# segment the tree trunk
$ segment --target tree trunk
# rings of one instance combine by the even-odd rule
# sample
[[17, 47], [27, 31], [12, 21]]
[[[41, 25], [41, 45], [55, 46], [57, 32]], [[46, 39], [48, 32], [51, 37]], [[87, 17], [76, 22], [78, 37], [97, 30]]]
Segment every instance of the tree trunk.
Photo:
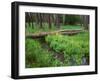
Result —
[[51, 15], [49, 13], [48, 18], [49, 28], [51, 28]]
[[40, 26], [42, 29], [42, 14], [41, 13], [39, 14], [40, 18]]
[[56, 19], [56, 27], [59, 28], [60, 28], [60, 21], [59, 14], [57, 14], [56, 17], [55, 21]]

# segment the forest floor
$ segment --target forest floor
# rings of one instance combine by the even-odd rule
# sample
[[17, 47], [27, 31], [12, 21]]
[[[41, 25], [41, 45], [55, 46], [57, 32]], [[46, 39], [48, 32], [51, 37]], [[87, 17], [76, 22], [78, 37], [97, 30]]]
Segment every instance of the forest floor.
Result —
[[[30, 67], [47, 67], [47, 65], [48, 63], [46, 63], [46, 61], [48, 62], [48, 60], [50, 60], [52, 58], [55, 59], [54, 61], [51, 60], [52, 63], [55, 65], [49, 65], [49, 68], [50, 66], [52, 67], [52, 66], [67, 66], [66, 64], [68, 64], [66, 63], [66, 59], [67, 59], [67, 61], [69, 61], [69, 65], [68, 66], [75, 66], [78, 65], [76, 62], [76, 60], [74, 59], [75, 57], [68, 60], [64, 55], [63, 51], [62, 52], [57, 52], [55, 50], [51, 48], [50, 45], [46, 41], [45, 37], [42, 37], [42, 38], [35, 38], [35, 39], [32, 39], [32, 41], [36, 41], [36, 43], [34, 43], [35, 45], [34, 46], [31, 46], [32, 45], [32, 43], [30, 43], [30, 46], [29, 46], [29, 44], [26, 45], [27, 46], [28, 45], [29, 46], [29, 48], [28, 48], [30, 51], [29, 52], [26, 51], [27, 53], [26, 55], [28, 55], [26, 60], [26, 67], [30, 68]], [[75, 44], [76, 43], [75, 41], [77, 40], [77, 42], [80, 41], [80, 44], [82, 42], [83, 45], [85, 45], [86, 42], [86, 46], [88, 41], [88, 33], [86, 33], [86, 35], [84, 35], [85, 33], [84, 34], [80, 34], [80, 35], [68, 36], [68, 40], [67, 40], [70, 43], [71, 41], [73, 41], [75, 45], [78, 45], [78, 44]], [[85, 57], [81, 59], [80, 56], [77, 57], [77, 60], [79, 59], [79, 62], [81, 62], [82, 61], [82, 63], [79, 64], [79, 65], [88, 65], [89, 63], [88, 61], [86, 61], [88, 59]], [[38, 60], [41, 59], [39, 62], [40, 63], [40, 65], [37, 65], [38, 63], [36, 63], [35, 60], [34, 63], [32, 64], [32, 59], [36, 59], [37, 60], [38, 59]], [[37, 57], [34, 58], [34, 53], [36, 53], [36, 55]], [[50, 53], [52, 56], [51, 57], [47, 57]], [[87, 49], [88, 48], [88, 46], [87, 47], [85, 46], [86, 47], [84, 50], [86, 49], [86, 50], [89, 50], [89, 49]], [[28, 55], [28, 53], [31, 53], [32, 52], [31, 56]], [[67, 45], [67, 43], [64, 44], [65, 47]], [[36, 49], [34, 50], [34, 46], [35, 46]], [[77, 49], [74, 47], [74, 45], [73, 45], [73, 48]], [[26, 39], [30, 39], [30, 38], [26, 38]], [[70, 47], [68, 46], [69, 48], [68, 48], [70, 50]], [[63, 36], [66, 37], [66, 35]], [[69, 37], [71, 40], [69, 40]], [[84, 42], [84, 40], [87, 40]], [[37, 44], [37, 42], [40, 44]], [[31, 50], [30, 50], [30, 47], [31, 47]], [[62, 39], [60, 39], [62, 41]], [[28, 41], [26, 40], [26, 42]], [[74, 39], [75, 41], [73, 41]], [[58, 44], [59, 46], [60, 44]], [[42, 52], [41, 50], [43, 50]], [[42, 54], [43, 56], [41, 56]], [[57, 60], [56, 62], [55, 60]], [[43, 61], [43, 63], [41, 63]], [[46, 63], [46, 65], [44, 65]], [[64, 42], [62, 43], [63, 44]], [[45, 61], [46, 58], [46, 61]], [[85, 39], [85, 38], [87, 38]], [[81, 52], [81, 51], [79, 50]], [[46, 56], [46, 55], [48, 55]], [[56, 39], [56, 38], [55, 39]], [[57, 38], [58, 39], [58, 38]], [[54, 40], [54, 39], [53, 40]], [[83, 39], [84, 39], [84, 40]], [[65, 40], [66, 41], [66, 40]], [[56, 43], [56, 42], [55, 42]], [[58, 46], [57, 46], [58, 47]], [[27, 47], [26, 47], [27, 48]], [[80, 48], [79, 48], [80, 49]], [[40, 51], [39, 50], [40, 50]], [[75, 51], [75, 50], [74, 50]], [[43, 61], [44, 60], [44, 61]], [[53, 63], [54, 62], [54, 63]], [[60, 63], [59, 62], [60, 62]], [[35, 63], [35, 64], [34, 63]]]
[[27, 32], [26, 37], [35, 38], [43, 37], [49, 35], [53, 35], [58, 33], [64, 35], [73, 35], [77, 34], [81, 32], [84, 32], [84, 30], [80, 29], [76, 29], [72, 30], [62, 29], [64, 30], [59, 30], [47, 32], [43, 32], [33, 33], [28, 33]]
[[78, 25], [65, 25], [63, 26], [59, 27], [61, 28], [50, 27], [52, 28], [45, 27], [41, 28], [37, 27], [33, 28], [34, 27], [28, 27], [25, 29], [26, 33], [26, 34], [33, 33], [48, 32], [56, 31], [63, 30], [83, 30], [83, 27], [82, 27]]
[[78, 33], [84, 30], [83, 27], [82, 27], [78, 25], [65, 25], [67, 26], [62, 26], [59, 28], [52, 27], [50, 28], [45, 27], [43, 28], [37, 28], [39, 27], [35, 28], [31, 27], [26, 28], [26, 34], [25, 32], [26, 36], [26, 37], [30, 37], [34, 38], [46, 36], [47, 35], [59, 33], [69, 35], [73, 35]]
[[[26, 28], [26, 43], [25, 48], [27, 48], [26, 51], [26, 67], [30, 68], [37, 67], [43, 67], [47, 66], [45, 67], [56, 66], [67, 66], [71, 65], [69, 66], [83, 65], [87, 65], [90, 63], [87, 60], [88, 56], [81, 59], [79, 54], [77, 57], [76, 55], [77, 60], [74, 59], [74, 57], [68, 60], [69, 59], [65, 57], [63, 52], [57, 52], [53, 49], [48, 44], [46, 41], [46, 37], [49, 35], [56, 35], [56, 33], [59, 34], [63, 34], [63, 37], [66, 38], [67, 35], [68, 37], [68, 39], [63, 40], [62, 36], [60, 39], [58, 38], [56, 36], [57, 40], [59, 39], [59, 41], [67, 41], [70, 43], [71, 41], [73, 44], [73, 47], [72, 45], [71, 49], [74, 48], [75, 48], [75, 51], [74, 49], [73, 49], [75, 52], [76, 48], [74, 46], [74, 44], [77, 45], [78, 45], [77, 43], [81, 44], [81, 42], [84, 47], [85, 45], [84, 49], [82, 48], [80, 47], [79, 49], [81, 48], [81, 49], [86, 50], [87, 53], [88, 51], [89, 49], [88, 50], [88, 45], [89, 39], [88, 41], [89, 36], [88, 31], [86, 31], [80, 26], [70, 25], [66, 25], [68, 26], [62, 26], [61, 29], [50, 29], [46, 28], [48, 29], [43, 29], [37, 28], [35, 29], [31, 27]], [[67, 43], [63, 44], [65, 42], [62, 42], [62, 43], [64, 47], [68, 44]], [[69, 64], [65, 63], [68, 61], [71, 63]], [[69, 32], [71, 36], [68, 36]], [[69, 51], [70, 49], [69, 45], [68, 47]], [[82, 51], [78, 50], [80, 53], [82, 53], [80, 52]], [[75, 35], [77, 34], [79, 33], [79, 35]], [[57, 43], [56, 41], [53, 42], [56, 43]], [[73, 41], [68, 40], [70, 39]], [[58, 43], [58, 46], [57, 47], [60, 45]], [[87, 55], [89, 54], [88, 52], [87, 54]], [[79, 62], [83, 61], [82, 62], [82, 63]], [[55, 40], [55, 38], [53, 39], [54, 40]], [[77, 63], [75, 62], [78, 61]], [[84, 41], [85, 39], [85, 43]], [[30, 40], [30, 44], [29, 42]], [[78, 63], [80, 64], [77, 64]]]
[[41, 42], [41, 39], [37, 40], [39, 41], [43, 49], [44, 49], [52, 53], [54, 58], [60, 60], [63, 64], [64, 60], [64, 55], [62, 53], [58, 53], [56, 52], [52, 49], [50, 47], [45, 41], [45, 40], [44, 38]]

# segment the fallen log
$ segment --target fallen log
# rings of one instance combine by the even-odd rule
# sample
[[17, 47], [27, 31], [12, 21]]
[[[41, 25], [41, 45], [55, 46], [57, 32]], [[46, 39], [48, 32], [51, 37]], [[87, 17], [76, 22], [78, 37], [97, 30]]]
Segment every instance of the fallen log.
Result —
[[84, 31], [82, 30], [60, 30], [56, 31], [48, 32], [44, 32], [36, 33], [26, 34], [26, 37], [33, 38], [46, 37], [44, 36], [50, 35], [57, 34], [57, 33], [65, 35], [72, 35], [79, 34], [77, 33]]

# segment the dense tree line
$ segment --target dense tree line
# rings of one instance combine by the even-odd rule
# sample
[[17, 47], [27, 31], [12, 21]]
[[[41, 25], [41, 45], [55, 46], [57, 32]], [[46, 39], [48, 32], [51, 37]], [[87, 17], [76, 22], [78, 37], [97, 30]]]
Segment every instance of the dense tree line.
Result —
[[26, 12], [25, 15], [25, 19], [26, 27], [28, 27], [27, 24], [27, 22], [30, 28], [30, 26], [34, 28], [34, 27], [38, 27], [43, 28], [46, 23], [47, 25], [47, 27], [52, 28], [50, 27], [55, 26], [56, 28], [60, 28], [61, 25], [80, 25], [84, 27], [86, 28], [84, 29], [88, 29], [89, 25], [89, 16], [87, 15], [77, 15], [63, 14], [51, 14], [47, 13], [49, 14], [45, 13], [36, 13]]

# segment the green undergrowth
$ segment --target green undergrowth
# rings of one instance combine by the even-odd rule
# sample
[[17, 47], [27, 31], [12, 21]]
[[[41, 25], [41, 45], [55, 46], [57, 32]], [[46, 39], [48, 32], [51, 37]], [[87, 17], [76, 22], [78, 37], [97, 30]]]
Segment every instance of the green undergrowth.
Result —
[[42, 26], [44, 27], [40, 27], [36, 26], [35, 27], [28, 25], [28, 24], [27, 22], [27, 27], [25, 28], [25, 32], [28, 33], [34, 33], [45, 32], [49, 32], [59, 30], [71, 30], [80, 29], [84, 29], [79, 25], [63, 25], [62, 27], [62, 25], [58, 28], [53, 25], [51, 25], [53, 26], [49, 28], [48, 25], [48, 24]]
[[63, 53], [64, 54], [65, 62], [64, 60], [65, 64], [70, 65], [70, 60], [73, 58], [75, 61], [77, 65], [81, 65], [82, 63], [82, 57], [84, 57], [88, 58], [89, 56], [89, 36], [88, 32], [84, 32], [86, 33], [81, 33], [77, 35], [71, 36], [64, 36], [59, 34], [53, 35], [48, 35], [46, 38], [46, 42], [50, 45], [50, 49], [51, 47], [55, 52], [59, 53]]
[[[48, 48], [43, 48], [40, 41], [34, 39], [26, 38], [25, 43], [25, 62], [26, 68], [42, 67], [51, 67], [66, 66], [72, 66], [81, 65], [82, 63], [82, 58], [84, 57], [89, 60], [89, 33], [87, 32], [82, 32], [76, 35], [70, 36], [57, 34], [53, 35], [49, 35], [45, 37], [44, 43], [48, 45], [48, 47], [53, 51], [48, 50]], [[59, 54], [63, 54], [64, 57], [63, 62], [54, 57], [54, 53], [55, 55], [56, 53]]]
[[25, 56], [26, 61], [25, 64], [26, 62], [26, 68], [40, 67], [48, 67], [57, 66], [61, 66], [61, 62], [58, 60], [53, 58], [53, 54], [47, 50], [46, 50], [42, 48], [40, 43], [36, 40], [30, 39], [26, 39], [26, 44], [25, 42], [26, 48], [25, 47], [26, 53], [25, 52], [26, 56], [25, 54], [26, 58]]

